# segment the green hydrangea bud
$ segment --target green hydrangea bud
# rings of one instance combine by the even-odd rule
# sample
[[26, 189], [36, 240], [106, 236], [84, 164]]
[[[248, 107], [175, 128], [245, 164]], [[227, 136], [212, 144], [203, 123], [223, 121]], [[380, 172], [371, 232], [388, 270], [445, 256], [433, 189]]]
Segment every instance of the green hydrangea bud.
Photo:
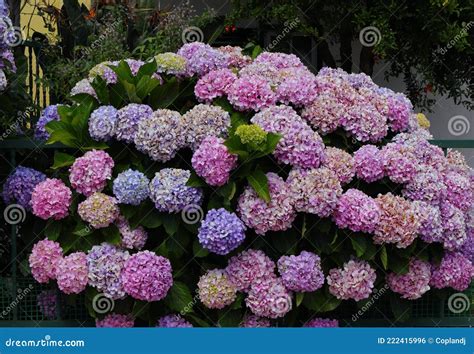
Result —
[[258, 146], [266, 142], [267, 137], [267, 133], [259, 126], [255, 124], [249, 125], [240, 125], [236, 130], [235, 134], [240, 137], [241, 142], [244, 144], [250, 144], [256, 146]]

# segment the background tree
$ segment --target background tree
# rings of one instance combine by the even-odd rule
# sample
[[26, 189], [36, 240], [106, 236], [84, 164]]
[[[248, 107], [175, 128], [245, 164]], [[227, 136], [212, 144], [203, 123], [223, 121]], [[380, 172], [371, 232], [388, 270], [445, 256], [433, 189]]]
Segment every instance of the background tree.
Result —
[[[298, 28], [294, 30], [312, 37], [317, 42], [318, 69], [323, 66], [340, 67], [347, 71], [362, 72], [372, 76], [376, 62], [382, 61], [387, 63], [386, 77], [403, 75], [409, 97], [415, 105], [428, 110], [436, 102], [430, 94], [445, 95], [454, 99], [456, 104], [462, 104], [469, 109], [474, 109], [474, 53], [472, 45], [474, 41], [474, 5], [472, 0], [423, 0], [404, 2], [388, 0], [373, 1], [317, 0], [295, 0], [290, 2], [282, 0], [267, 1], [249, 0], [251, 1], [232, 0], [232, 10], [228, 17], [228, 23], [234, 23], [241, 18], [256, 18], [260, 28], [271, 28], [279, 33], [288, 21], [298, 19]], [[356, 44], [361, 39], [369, 43], [355, 52]]]

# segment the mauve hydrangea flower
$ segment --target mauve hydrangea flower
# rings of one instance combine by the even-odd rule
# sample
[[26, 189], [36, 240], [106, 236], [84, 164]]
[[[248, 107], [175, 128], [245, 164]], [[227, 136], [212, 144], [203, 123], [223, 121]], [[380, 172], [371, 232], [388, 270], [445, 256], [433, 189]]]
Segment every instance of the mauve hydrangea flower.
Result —
[[190, 146], [192, 150], [198, 149], [197, 148], [205, 137], [210, 136], [215, 136], [224, 138], [227, 137], [227, 132], [231, 124], [229, 112], [224, 111], [221, 107], [201, 104], [194, 106], [194, 107], [183, 115], [183, 126], [187, 128], [186, 137], [186, 141]]
[[210, 103], [214, 99], [226, 95], [230, 86], [236, 79], [237, 81], [237, 76], [229, 69], [218, 69], [220, 70], [215, 70], [208, 73], [199, 79], [196, 84], [194, 90], [195, 96], [201, 101]]
[[390, 193], [383, 195], [379, 195], [375, 200], [379, 207], [380, 213], [379, 221], [376, 226], [373, 239], [375, 244], [395, 243], [397, 248], [405, 248], [411, 244], [415, 239], [420, 225], [417, 215], [415, 207], [411, 202], [399, 196], [395, 196]]
[[30, 202], [32, 193], [36, 185], [48, 178], [44, 174], [34, 169], [21, 166], [17, 166], [8, 177], [3, 186], [2, 196], [5, 204], [17, 203], [27, 210], [31, 210]]
[[376, 111], [373, 106], [363, 104], [362, 102], [353, 106], [346, 108], [345, 114], [341, 117], [340, 122], [341, 126], [353, 136], [357, 140], [363, 142], [378, 142], [384, 138], [387, 134], [387, 129], [386, 118]]
[[375, 200], [361, 191], [356, 189], [349, 189], [339, 197], [336, 208], [333, 215], [334, 220], [338, 227], [343, 228], [347, 228], [355, 232], [363, 232], [372, 233], [376, 228], [379, 221], [381, 212]]
[[198, 284], [198, 292], [200, 301], [208, 308], [213, 309], [221, 309], [233, 303], [236, 298], [236, 289], [230, 281], [225, 271], [218, 269], [209, 270], [209, 271], [200, 277]]
[[203, 197], [203, 193], [201, 189], [192, 187], [185, 186], [191, 175], [191, 171], [172, 168], [165, 168], [155, 174], [155, 176], [150, 183], [150, 199], [155, 203], [155, 207], [161, 212], [176, 213], [181, 211], [188, 206], [195, 206], [201, 204]]
[[336, 206], [338, 198], [342, 195], [342, 187], [336, 174], [332, 171], [326, 168], [319, 168], [317, 169], [304, 170], [302, 169], [292, 169], [287, 180], [290, 189], [292, 202], [295, 209], [299, 212], [305, 212], [315, 214], [321, 217], [327, 217], [331, 215]]
[[458, 208], [448, 202], [444, 202], [440, 207], [443, 230], [443, 236], [442, 236], [444, 248], [451, 251], [457, 250], [462, 246], [465, 241], [467, 237], [466, 230], [466, 222], [465, 217], [462, 211]]
[[226, 55], [227, 67], [231, 68], [235, 68], [239, 69], [247, 65], [252, 61], [251, 57], [246, 55], [242, 54], [242, 48], [237, 46], [233, 46], [227, 45], [229, 46], [223, 46], [216, 48], [218, 50]]
[[425, 202], [419, 201], [414, 201], [413, 205], [415, 209], [418, 220], [419, 218], [420, 226], [417, 232], [422, 240], [428, 243], [435, 242], [442, 242], [443, 232], [442, 218], [441, 217], [440, 209], [436, 206], [431, 205]]
[[88, 272], [88, 284], [96, 288], [101, 293], [114, 300], [120, 299], [125, 297], [125, 292], [123, 289], [120, 275], [125, 263], [129, 256], [129, 253], [120, 249], [113, 245], [104, 243], [92, 247], [87, 256]]
[[472, 231], [468, 232], [468, 236], [462, 247], [460, 251], [473, 263], [474, 261], [474, 236], [472, 229], [469, 229]]
[[96, 319], [96, 327], [107, 328], [130, 328], [134, 327], [134, 320], [131, 314], [128, 315], [120, 314], [111, 313], [113, 314], [107, 314], [102, 320]]
[[58, 260], [63, 257], [63, 252], [60, 243], [46, 239], [45, 239], [37, 242], [33, 247], [32, 252], [29, 257], [29, 264], [31, 271], [31, 273], [35, 280], [41, 283], [47, 283], [51, 279], [56, 279], [56, 269]]
[[52, 121], [59, 121], [60, 117], [58, 111], [58, 107], [61, 105], [50, 105], [43, 110], [36, 124], [35, 128], [34, 137], [36, 140], [45, 141], [49, 139], [50, 135], [46, 128], [46, 124]]
[[319, 256], [313, 253], [305, 251], [303, 251], [297, 256], [292, 255], [290, 256], [282, 256], [277, 262], [280, 275], [284, 285], [289, 290], [300, 292], [310, 292], [315, 291], [323, 286], [324, 282], [324, 274], [321, 268], [321, 260]]
[[276, 91], [277, 101], [287, 104], [292, 104], [296, 106], [300, 106], [307, 105], [314, 101], [317, 94], [317, 86], [316, 77], [310, 71], [305, 68], [299, 68], [297, 69], [290, 69], [289, 75], [279, 84]]
[[138, 124], [138, 128], [134, 138], [134, 141], [138, 150], [145, 153], [155, 161], [165, 162], [170, 160], [175, 156], [179, 149], [183, 148], [186, 144], [184, 131], [185, 131], [182, 118], [179, 112], [166, 109], [159, 109], [152, 114], [149, 118], [141, 120]]
[[144, 247], [148, 238], [148, 233], [144, 228], [140, 226], [132, 230], [127, 220], [124, 217], [120, 216], [115, 221], [121, 235], [121, 247], [129, 249], [133, 249], [140, 250]]
[[38, 307], [45, 318], [49, 320], [53, 320], [58, 319], [58, 313], [59, 313], [58, 309], [59, 303], [57, 294], [55, 290], [42, 290], [36, 298]]
[[272, 90], [270, 84], [262, 78], [257, 76], [247, 76], [236, 79], [228, 89], [228, 100], [237, 110], [244, 111], [252, 110], [257, 111], [261, 110], [274, 104], [276, 100], [275, 94]]
[[465, 156], [459, 151], [451, 149], [448, 149], [446, 156], [446, 160], [448, 163], [449, 169], [452, 171], [457, 172], [463, 175], [469, 175], [471, 169], [466, 161]]
[[227, 66], [227, 56], [221, 52], [207, 44], [199, 42], [185, 43], [178, 51], [177, 54], [185, 58], [187, 62], [186, 70], [187, 76], [192, 76], [195, 74], [202, 76], [213, 70], [224, 68]]
[[192, 328], [193, 326], [192, 324], [183, 318], [179, 315], [168, 315], [162, 317], [158, 319], [157, 326], [155, 327], [168, 328]]
[[340, 125], [340, 121], [346, 111], [346, 106], [335, 97], [324, 93], [315, 97], [311, 103], [302, 110], [301, 115], [312, 127], [322, 134], [327, 134], [336, 130]]
[[94, 80], [97, 76], [99, 76], [108, 84], [113, 84], [117, 83], [117, 75], [112, 69], [110, 66], [116, 66], [114, 62], [109, 61], [105, 61], [99, 64], [98, 64], [92, 68], [89, 72], [89, 78], [90, 80]]
[[71, 90], [70, 95], [73, 96], [80, 94], [87, 94], [97, 99], [98, 99], [97, 95], [94, 89], [91, 84], [90, 79], [83, 79], [76, 83], [74, 87]]
[[273, 66], [278, 69], [291, 68], [295, 68], [304, 67], [304, 66], [300, 59], [297, 55], [275, 52], [263, 52], [256, 57], [254, 61], [256, 63], [267, 63]]
[[[404, 131], [408, 129], [410, 116], [412, 113], [413, 107], [411, 103], [407, 97], [403, 94], [392, 92], [394, 91], [388, 90], [391, 91], [387, 98], [388, 108], [388, 119], [391, 130], [395, 132]], [[385, 91], [389, 89], [384, 88]]]
[[258, 316], [271, 318], [273, 319], [285, 316], [292, 308], [292, 293], [287, 290], [283, 284], [282, 280], [278, 278], [272, 278], [268, 279], [265, 279], [260, 282], [257, 282], [252, 285], [245, 301], [247, 306], [254, 314]]
[[107, 141], [111, 139], [115, 134], [118, 115], [118, 110], [112, 106], [108, 105], [106, 106], [102, 106], [93, 111], [89, 119], [89, 133], [92, 138], [97, 141]]
[[224, 139], [212, 136], [207, 136], [201, 143], [192, 156], [192, 165], [197, 174], [205, 180], [208, 185], [215, 186], [223, 186], [228, 182], [231, 170], [237, 166], [237, 155], [230, 154], [227, 148], [224, 144]]
[[107, 227], [116, 220], [119, 215], [119, 209], [117, 205], [117, 200], [114, 198], [99, 192], [96, 192], [78, 205], [78, 213], [82, 220], [90, 224], [95, 229], [103, 228]]
[[118, 203], [134, 205], [138, 205], [146, 199], [148, 198], [149, 190], [148, 186], [150, 181], [142, 172], [129, 169], [122, 172], [114, 179], [113, 184], [113, 193], [117, 199]]
[[213, 209], [209, 210], [199, 229], [198, 236], [199, 241], [203, 248], [220, 255], [225, 255], [227, 254], [239, 246], [245, 240], [245, 230], [246, 228], [242, 221], [234, 213], [230, 212], [223, 208], [218, 209]]
[[187, 62], [185, 58], [177, 54], [171, 52], [161, 53], [155, 56], [154, 58], [157, 64], [157, 73], [165, 73], [171, 75], [183, 75], [186, 71], [186, 66]]
[[432, 286], [439, 289], [447, 287], [450, 287], [458, 291], [463, 291], [468, 288], [474, 276], [474, 266], [466, 256], [459, 252], [450, 252], [445, 254], [440, 264], [432, 267], [432, 274], [430, 284]]
[[330, 270], [327, 278], [327, 282], [329, 286], [329, 292], [337, 298], [345, 300], [352, 299], [359, 301], [368, 298], [372, 292], [376, 278], [376, 273], [374, 269], [370, 267], [369, 263], [365, 261], [353, 260], [348, 261], [350, 262], [344, 263], [343, 268], [335, 268]]
[[444, 175], [444, 183], [447, 191], [446, 196], [447, 201], [456, 207], [463, 211], [467, 211], [473, 204], [473, 192], [474, 190], [469, 177], [468, 177], [456, 172], [449, 172]]
[[117, 114], [116, 133], [116, 139], [129, 143], [133, 142], [136, 134], [138, 130], [138, 125], [141, 120], [145, 120], [149, 118], [153, 113], [152, 108], [147, 105], [143, 104], [138, 104], [132, 103], [118, 110]]
[[[6, 77], [5, 73], [1, 68], [0, 71], [0, 92], [4, 91], [7, 87], [8, 85], [8, 81]], [[0, 63], [1, 65], [1, 61]]]
[[85, 290], [88, 283], [88, 278], [87, 255], [82, 252], [76, 252], [58, 260], [56, 267], [56, 278], [59, 289], [66, 294], [78, 294]]
[[257, 78], [261, 79], [269, 84], [272, 89], [278, 86], [284, 79], [284, 72], [267, 63], [258, 63], [254, 62], [242, 68], [238, 73], [239, 77], [248, 79]]
[[353, 158], [350, 154], [343, 150], [333, 147], [327, 147], [325, 150], [325, 159], [323, 165], [324, 166], [336, 173], [342, 185], [349, 183], [352, 179], [355, 173], [354, 162]]
[[87, 152], [81, 157], [77, 158], [74, 162], [69, 171], [70, 173], [69, 178], [71, 185], [77, 192], [87, 196], [89, 196], [96, 192], [101, 192], [112, 175], [112, 170], [114, 166], [114, 162], [108, 153], [102, 150], [93, 150]]
[[173, 283], [172, 268], [169, 260], [150, 251], [141, 251], [129, 257], [125, 264], [121, 274], [123, 288], [127, 294], [136, 299], [150, 302], [153, 301], [158, 301], [165, 298]]
[[395, 183], [406, 183], [411, 181], [416, 173], [418, 163], [412, 147], [396, 143], [389, 143], [382, 148], [381, 152], [384, 165], [385, 174]]
[[261, 282], [265, 279], [273, 278], [277, 277], [274, 272], [275, 264], [263, 251], [259, 250], [249, 249], [238, 254], [238, 255], [231, 257], [225, 270], [230, 281], [238, 291], [243, 291], [245, 292], [249, 290], [252, 284]]
[[417, 200], [426, 202], [433, 205], [437, 205], [445, 198], [447, 190], [442, 178], [441, 174], [434, 169], [425, 165], [419, 166], [419, 171], [415, 173], [409, 182], [404, 187], [402, 191], [403, 196], [412, 200]]
[[251, 122], [258, 125], [268, 132], [281, 134], [282, 136], [273, 154], [279, 162], [305, 168], [318, 168], [324, 158], [324, 144], [318, 133], [313, 131], [306, 123], [291, 107], [285, 106], [274, 106], [257, 113], [251, 120]]
[[254, 229], [257, 234], [262, 235], [269, 231], [283, 231], [289, 229], [296, 216], [296, 213], [292, 205], [291, 193], [289, 187], [281, 177], [274, 173], [267, 173], [269, 189], [271, 199], [269, 203], [258, 197], [254, 189], [248, 186], [241, 195], [238, 200], [237, 211], [242, 221], [249, 227]]
[[59, 220], [65, 218], [69, 213], [69, 209], [72, 199], [72, 192], [60, 179], [51, 179], [47, 178], [47, 179], [37, 184], [34, 188], [31, 197], [30, 205], [31, 205], [33, 214], [44, 220], [51, 218], [55, 220]]
[[267, 328], [271, 327], [271, 324], [269, 319], [253, 315], [248, 315], [246, 316], [245, 316], [241, 323], [240, 322], [239, 327], [244, 328]]
[[402, 298], [414, 300], [419, 298], [430, 289], [429, 283], [431, 278], [431, 267], [430, 263], [418, 259], [412, 258], [409, 264], [409, 271], [405, 274], [388, 273], [386, 280], [391, 290], [402, 295]]
[[354, 160], [354, 165], [355, 171], [357, 178], [369, 183], [376, 181], [384, 177], [384, 167], [382, 158], [380, 150], [376, 146], [368, 144], [363, 146], [356, 151], [355, 151], [353, 156]]
[[334, 328], [339, 327], [339, 323], [338, 320], [318, 318], [315, 318], [305, 323], [303, 327], [318, 328]]

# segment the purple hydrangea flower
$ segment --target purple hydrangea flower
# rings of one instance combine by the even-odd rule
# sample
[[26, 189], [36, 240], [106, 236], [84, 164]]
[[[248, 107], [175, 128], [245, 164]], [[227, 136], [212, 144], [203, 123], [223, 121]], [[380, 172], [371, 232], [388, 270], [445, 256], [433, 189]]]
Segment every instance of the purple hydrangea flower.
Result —
[[363, 146], [358, 150], [354, 152], [354, 166], [357, 177], [358, 178], [369, 183], [376, 181], [384, 177], [384, 169], [382, 157], [380, 151], [376, 146], [368, 144]]
[[214, 253], [224, 256], [239, 246], [245, 240], [245, 230], [246, 228], [242, 221], [237, 216], [237, 215], [222, 208], [218, 209], [213, 209], [208, 212], [199, 229], [198, 238], [201, 245], [206, 249]]
[[376, 273], [374, 269], [370, 267], [369, 263], [365, 261], [351, 260], [344, 264], [343, 268], [335, 268], [330, 270], [327, 278], [327, 282], [329, 286], [329, 292], [338, 298], [346, 300], [351, 299], [358, 301], [368, 298], [372, 292], [376, 278]]
[[3, 186], [2, 196], [5, 204], [17, 203], [27, 210], [31, 210], [30, 202], [32, 193], [37, 184], [46, 180], [46, 175], [34, 169], [21, 166], [17, 166], [8, 177]]
[[375, 200], [361, 191], [354, 189], [349, 189], [339, 198], [333, 217], [338, 227], [343, 228], [347, 228], [355, 232], [366, 232], [370, 233], [374, 231], [378, 223], [380, 216], [380, 210]]
[[427, 262], [414, 258], [410, 260], [408, 273], [404, 274], [389, 273], [387, 276], [387, 283], [391, 290], [402, 295], [402, 298], [414, 300], [419, 298], [430, 289], [429, 284], [431, 277], [431, 265]]
[[339, 323], [338, 320], [318, 318], [314, 318], [304, 324], [304, 327], [319, 328], [332, 328], [339, 327]]
[[116, 139], [129, 143], [133, 142], [136, 134], [138, 130], [138, 125], [141, 120], [148, 119], [153, 113], [152, 108], [146, 105], [142, 104], [138, 104], [132, 103], [120, 109], [117, 113], [116, 134]]
[[92, 138], [97, 141], [107, 141], [111, 139], [115, 134], [118, 115], [118, 110], [112, 106], [102, 106], [93, 111], [89, 119], [89, 133]]
[[46, 124], [52, 121], [59, 121], [60, 117], [58, 111], [58, 107], [61, 105], [50, 105], [43, 110], [36, 124], [34, 135], [35, 139], [42, 141], [48, 140], [50, 136], [49, 132], [47, 132], [46, 128]]
[[161, 317], [158, 321], [156, 327], [167, 328], [192, 328], [193, 326], [192, 324], [183, 318], [179, 315], [169, 315]]
[[149, 190], [148, 186], [149, 184], [149, 179], [141, 172], [128, 169], [117, 176], [113, 182], [113, 193], [117, 199], [118, 203], [134, 205], [138, 205], [146, 199], [148, 198]]
[[468, 258], [459, 252], [447, 252], [444, 256], [440, 264], [432, 267], [432, 275], [430, 285], [439, 289], [447, 287], [450, 287], [458, 291], [463, 291], [468, 288], [474, 276], [474, 266]]
[[278, 261], [278, 269], [282, 279], [283, 283], [287, 289], [298, 292], [310, 292], [315, 291], [323, 286], [324, 282], [324, 275], [321, 266], [321, 260], [319, 256], [313, 253], [305, 251], [303, 251], [297, 256], [292, 255], [290, 256], [282, 256]]

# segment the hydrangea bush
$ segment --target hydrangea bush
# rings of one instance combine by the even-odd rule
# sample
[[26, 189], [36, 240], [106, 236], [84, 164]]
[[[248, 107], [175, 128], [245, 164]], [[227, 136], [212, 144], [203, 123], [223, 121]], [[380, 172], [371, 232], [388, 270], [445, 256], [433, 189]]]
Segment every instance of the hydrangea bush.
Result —
[[[310, 72], [296, 55], [254, 51], [251, 56], [236, 47], [213, 48], [204, 43], [189, 43], [175, 53], [159, 54], [147, 63], [130, 60], [101, 64], [73, 89], [70, 103], [47, 109], [37, 128], [38, 137], [48, 138], [47, 143], [59, 142], [73, 149], [73, 153], [56, 152], [52, 177], [20, 167], [3, 187], [4, 200], [24, 204], [45, 226], [29, 260], [32, 272], [38, 283], [56, 282], [60, 290], [70, 295], [85, 291], [87, 308], [100, 327], [144, 325], [164, 327], [229, 326], [256, 327], [282, 326], [335, 327], [383, 288], [387, 289], [394, 316], [428, 292], [448, 288], [462, 291], [468, 288], [474, 275], [472, 237], [473, 173], [459, 153], [443, 150], [431, 144], [426, 118], [415, 113], [409, 100], [402, 94], [377, 86], [365, 74], [351, 74], [338, 69], [323, 68], [317, 75]], [[99, 294], [115, 302], [114, 313], [98, 312], [95, 302]]]

